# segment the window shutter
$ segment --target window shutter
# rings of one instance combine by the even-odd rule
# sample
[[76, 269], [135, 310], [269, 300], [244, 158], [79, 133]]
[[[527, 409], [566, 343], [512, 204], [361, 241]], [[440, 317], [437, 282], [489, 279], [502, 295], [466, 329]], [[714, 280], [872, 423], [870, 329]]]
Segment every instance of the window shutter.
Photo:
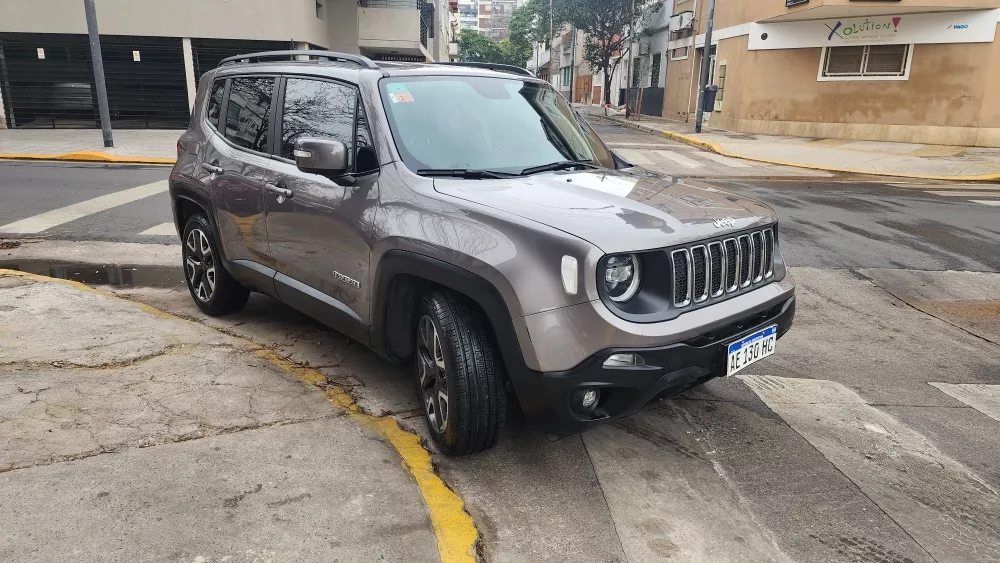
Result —
[[901, 76], [905, 74], [908, 45], [874, 45], [869, 47], [869, 51], [866, 64], [865, 75]]
[[862, 67], [864, 59], [865, 47], [861, 46], [849, 46], [847, 47], [832, 47], [827, 50], [827, 58], [824, 71], [824, 75], [829, 76], [860, 76], [862, 73]]

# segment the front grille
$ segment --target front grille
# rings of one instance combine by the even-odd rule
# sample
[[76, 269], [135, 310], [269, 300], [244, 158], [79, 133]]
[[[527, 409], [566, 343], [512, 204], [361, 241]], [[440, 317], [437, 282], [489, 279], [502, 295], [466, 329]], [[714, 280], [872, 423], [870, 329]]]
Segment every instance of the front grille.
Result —
[[674, 251], [671, 256], [674, 284], [674, 305], [677, 307], [687, 307], [691, 302], [691, 294], [692, 290], [690, 282], [691, 278], [689, 252], [687, 249]]
[[673, 286], [673, 300], [675, 308], [683, 308], [715, 299], [720, 299], [755, 285], [763, 283], [774, 276], [774, 232], [769, 228], [726, 239], [670, 251]]

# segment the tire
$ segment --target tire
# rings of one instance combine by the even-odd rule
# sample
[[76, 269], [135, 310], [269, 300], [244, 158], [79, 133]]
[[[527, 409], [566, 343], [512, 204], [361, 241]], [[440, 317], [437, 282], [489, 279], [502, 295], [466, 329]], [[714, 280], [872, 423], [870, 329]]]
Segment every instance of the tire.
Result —
[[[483, 314], [474, 304], [459, 296], [436, 289], [423, 297], [420, 303], [415, 332], [416, 346], [416, 368], [418, 397], [423, 407], [425, 419], [432, 438], [447, 455], [458, 456], [471, 454], [489, 449], [496, 443], [502, 431], [506, 415], [506, 392], [501, 360]], [[443, 390], [446, 394], [443, 402], [440, 394]]]
[[238, 311], [244, 307], [249, 297], [250, 291], [235, 280], [225, 268], [213, 230], [204, 214], [196, 214], [188, 219], [184, 227], [182, 239], [182, 265], [187, 286], [196, 305], [205, 313], [212, 316], [222, 315]]

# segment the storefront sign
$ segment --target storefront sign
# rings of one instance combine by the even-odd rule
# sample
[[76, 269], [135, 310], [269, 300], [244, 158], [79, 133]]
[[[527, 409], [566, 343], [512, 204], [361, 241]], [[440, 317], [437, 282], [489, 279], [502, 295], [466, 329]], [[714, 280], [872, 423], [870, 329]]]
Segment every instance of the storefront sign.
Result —
[[853, 45], [967, 43], [993, 42], [996, 31], [1000, 10], [995, 9], [979, 11], [907, 14], [775, 23], [750, 23], [749, 50], [785, 49]]

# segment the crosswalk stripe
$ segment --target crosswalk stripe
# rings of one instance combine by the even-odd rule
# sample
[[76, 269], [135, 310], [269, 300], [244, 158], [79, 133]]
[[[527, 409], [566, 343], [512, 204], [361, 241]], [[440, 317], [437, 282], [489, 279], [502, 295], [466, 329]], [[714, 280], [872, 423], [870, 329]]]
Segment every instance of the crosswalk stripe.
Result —
[[975, 203], [991, 206], [1000, 206], [1000, 200], [969, 200]]
[[867, 404], [858, 394], [838, 383], [830, 381], [747, 375], [739, 377], [778, 415], [856, 485], [936, 560], [973, 561], [993, 560], [997, 556], [995, 531], [1000, 527], [1000, 493], [962, 464], [939, 450], [926, 438], [888, 414]]
[[630, 163], [639, 166], [651, 166], [656, 164], [653, 161], [635, 150], [631, 149], [618, 149], [617, 152]]
[[168, 222], [152, 227], [138, 234], [143, 235], [173, 236], [177, 235], [177, 231], [174, 223]]
[[654, 154], [670, 160], [682, 166], [690, 168], [699, 168], [703, 166], [703, 164], [685, 156], [666, 150], [655, 150]]
[[698, 156], [711, 160], [728, 167], [739, 168], [750, 168], [754, 166], [738, 159], [728, 157], [714, 153], [706, 152], [701, 152]]
[[970, 384], [952, 384], [931, 382], [930, 385], [987, 416], [1000, 422], [1000, 385]]
[[168, 182], [165, 180], [116, 192], [43, 213], [38, 215], [0, 226], [0, 233], [23, 233], [27, 234], [38, 233], [62, 224], [96, 213], [164, 192], [168, 190]]
[[929, 191], [926, 193], [947, 197], [960, 197], [964, 198], [971, 197], [1000, 197], [1000, 191], [955, 191], [948, 190], [944, 191]]
[[610, 142], [606, 144], [610, 148], [628, 148], [633, 147], [650, 148], [654, 148], [669, 147], [674, 145], [662, 143], [636, 143], [626, 142], [618, 143]]

